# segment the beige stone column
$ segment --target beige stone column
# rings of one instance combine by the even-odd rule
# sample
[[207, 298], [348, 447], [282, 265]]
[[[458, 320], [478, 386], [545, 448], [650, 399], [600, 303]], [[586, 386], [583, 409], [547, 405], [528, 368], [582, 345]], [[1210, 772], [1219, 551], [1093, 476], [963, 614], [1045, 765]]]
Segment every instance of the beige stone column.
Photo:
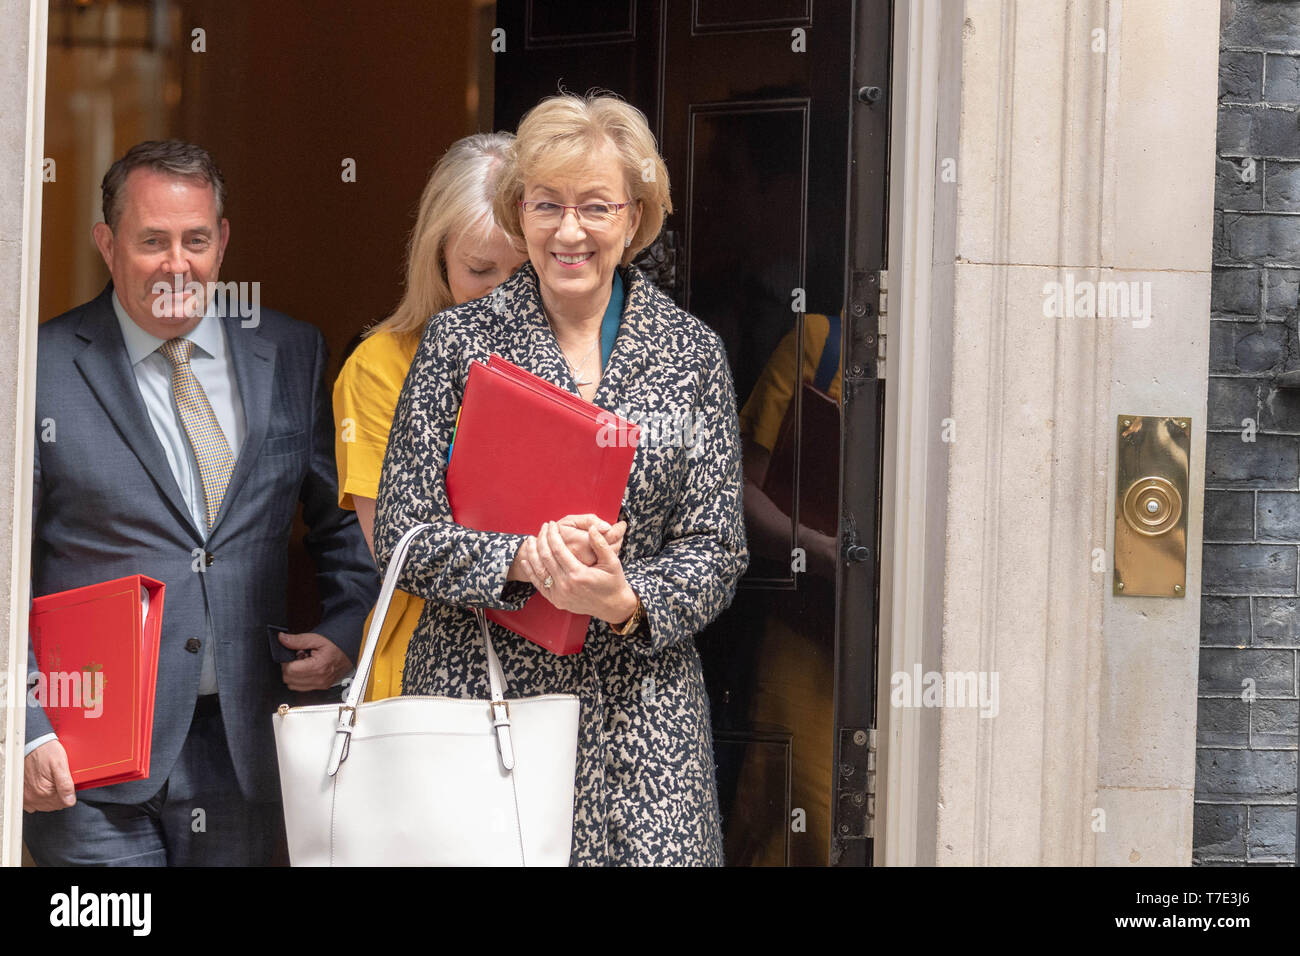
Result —
[[0, 676], [0, 864], [18, 865], [21, 858], [22, 781], [21, 770], [24, 725], [25, 635], [29, 589], [29, 548], [33, 425], [30, 412], [34, 405], [42, 154], [47, 10], [45, 0], [0, 0], [0, 31], [7, 39], [0, 46], [0, 310], [5, 346], [0, 351], [0, 450], [5, 464], [0, 467], [0, 539], [8, 544], [0, 549], [0, 579], [7, 584], [7, 599], [0, 603]]
[[[916, 1], [900, 19], [895, 101], [886, 489], [883, 556], [880, 710], [882, 787], [879, 862], [961, 864], [1188, 864], [1191, 854], [1219, 7], [1213, 0], [968, 0], [962, 4]], [[1116, 415], [1181, 415], [1193, 419], [1186, 598], [1116, 598], [1111, 595]], [[997, 717], [982, 717], [976, 707], [890, 707], [891, 675], [919, 664], [921, 669], [997, 676]], [[1044, 314], [1045, 286], [1068, 282], [1135, 282], [1150, 293], [1150, 316], [1054, 318]]]

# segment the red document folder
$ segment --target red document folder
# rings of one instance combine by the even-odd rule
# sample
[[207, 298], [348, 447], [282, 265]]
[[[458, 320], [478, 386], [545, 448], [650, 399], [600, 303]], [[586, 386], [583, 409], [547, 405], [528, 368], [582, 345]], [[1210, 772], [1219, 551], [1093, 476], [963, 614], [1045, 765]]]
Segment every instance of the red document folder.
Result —
[[[617, 521], [640, 434], [638, 427], [493, 354], [488, 362], [471, 364], [446, 477], [446, 488], [454, 522], [473, 529], [518, 534], [535, 534], [543, 523], [571, 514], [595, 514], [611, 524]], [[539, 592], [518, 611], [485, 610], [489, 619], [558, 654], [572, 654], [581, 651], [590, 617], [557, 609]]]
[[149, 773], [159, 645], [165, 584], [139, 574], [36, 598], [30, 610], [29, 632], [40, 675], [31, 693], [41, 702], [66, 752], [74, 785], [80, 790], [148, 777]]

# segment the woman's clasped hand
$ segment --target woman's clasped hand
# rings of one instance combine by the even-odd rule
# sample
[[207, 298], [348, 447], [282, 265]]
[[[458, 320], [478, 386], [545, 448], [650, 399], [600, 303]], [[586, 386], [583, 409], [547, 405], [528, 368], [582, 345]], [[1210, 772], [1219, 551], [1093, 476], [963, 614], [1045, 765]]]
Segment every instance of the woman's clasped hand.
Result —
[[635, 611], [638, 599], [625, 579], [619, 556], [626, 527], [625, 520], [612, 525], [593, 514], [566, 516], [558, 520], [544, 523], [537, 533], [526, 538], [518, 551], [508, 579], [529, 582], [558, 608], [575, 613], [586, 614], [615, 624], [627, 620]]

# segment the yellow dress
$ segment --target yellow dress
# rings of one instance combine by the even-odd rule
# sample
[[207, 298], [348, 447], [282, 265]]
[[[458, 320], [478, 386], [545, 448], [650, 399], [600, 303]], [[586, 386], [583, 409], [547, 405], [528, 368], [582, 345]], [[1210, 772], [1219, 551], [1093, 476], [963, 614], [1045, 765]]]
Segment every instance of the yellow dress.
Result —
[[[834, 680], [833, 634], [794, 630], [778, 616], [772, 616], [757, 637], [760, 643], [753, 685], [749, 717], [755, 729], [771, 729], [791, 733], [790, 806], [805, 810], [805, 829], [789, 833], [789, 863], [795, 866], [825, 865], [830, 841], [834, 738], [833, 686]], [[797, 338], [793, 329], [785, 335], [771, 356], [738, 416], [742, 435], [770, 452], [775, 448], [784, 419], [800, 382], [813, 383], [832, 327], [826, 315], [809, 313], [804, 316], [803, 365], [799, 378], [795, 377]], [[732, 865], [781, 865], [781, 833], [760, 833], [741, 802], [733, 811], [727, 846], [737, 848]], [[741, 769], [740, 793], [759, 787], [761, 760], [756, 752]], [[839, 402], [842, 380], [838, 367], [825, 392]]]
[[[796, 360], [796, 337], [793, 330], [784, 336], [770, 358], [739, 414], [740, 432], [770, 452], [774, 450], [780, 429], [796, 388], [793, 373]], [[802, 382], [813, 382], [830, 332], [829, 318], [823, 314], [807, 313], [804, 318]], [[841, 370], [837, 368], [825, 392], [839, 402], [841, 390]]]
[[[340, 507], [354, 511], [353, 495], [376, 499], [387, 442], [400, 393], [419, 342], [419, 336], [399, 336], [381, 331], [364, 339], [347, 360], [336, 381], [333, 394]], [[406, 651], [424, 608], [424, 599], [397, 590], [378, 644], [365, 699], [373, 700], [400, 695]]]

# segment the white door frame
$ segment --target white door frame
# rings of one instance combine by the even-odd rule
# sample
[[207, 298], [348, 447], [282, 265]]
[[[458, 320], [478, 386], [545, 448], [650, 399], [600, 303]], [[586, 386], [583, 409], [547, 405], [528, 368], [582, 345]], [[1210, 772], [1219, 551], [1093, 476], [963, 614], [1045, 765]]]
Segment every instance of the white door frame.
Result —
[[[7, 516], [11, 525], [7, 613], [8, 629], [3, 691], [3, 762], [0, 766], [3, 818], [0, 839], [0, 865], [21, 865], [23, 766], [26, 702], [27, 625], [29, 602], [34, 422], [42, 196], [48, 9], [48, 0], [29, 0], [26, 27], [27, 74], [25, 88], [25, 138], [22, 160], [23, 206], [19, 267], [20, 287], [18, 322], [12, 338], [13, 350], [0, 361], [13, 373], [14, 432], [11, 437], [12, 493]], [[1, 161], [11, 164], [16, 157], [6, 155]]]
[[892, 674], [938, 658], [942, 621], [946, 462], [937, 449], [938, 423], [945, 414], [952, 372], [932, 343], [951, 331], [953, 255], [935, 244], [950, 241], [956, 191], [938, 189], [941, 157], [956, 155], [959, 119], [963, 4], [944, 0], [904, 0], [895, 4], [891, 122], [885, 411], [883, 445], [878, 684], [877, 688], [878, 768], [875, 865], [921, 865], [934, 863], [936, 767], [932, 756], [939, 746], [939, 724], [934, 710], [890, 707]]

